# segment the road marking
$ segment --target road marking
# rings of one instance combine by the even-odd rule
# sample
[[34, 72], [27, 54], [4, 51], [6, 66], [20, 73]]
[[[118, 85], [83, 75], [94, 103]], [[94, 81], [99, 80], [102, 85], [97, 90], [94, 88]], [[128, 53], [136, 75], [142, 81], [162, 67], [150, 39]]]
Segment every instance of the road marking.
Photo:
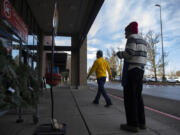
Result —
[[[144, 106], [146, 109], [156, 113], [158, 113], [165, 116], [169, 117], [173, 119], [178, 120], [180, 121], [180, 117], [178, 117], [174, 115], [169, 114], [158, 110], [156, 109], [150, 108], [152, 107]], [[123, 102], [124, 100], [124, 99], [118, 96], [108, 93], [108, 95], [117, 99], [118, 99]], [[95, 90], [95, 88], [90, 88], [91, 90]]]
[[180, 117], [175, 116], [167, 113], [163, 112], [160, 111], [147, 106], [144, 107], [149, 110], [163, 115], [169, 117], [180, 121]]

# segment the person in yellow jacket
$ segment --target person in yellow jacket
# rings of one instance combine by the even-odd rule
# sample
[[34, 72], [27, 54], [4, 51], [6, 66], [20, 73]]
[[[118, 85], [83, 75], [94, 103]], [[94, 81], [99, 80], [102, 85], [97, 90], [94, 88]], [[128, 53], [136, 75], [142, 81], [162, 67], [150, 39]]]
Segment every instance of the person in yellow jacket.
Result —
[[111, 80], [111, 74], [112, 76], [108, 62], [103, 58], [103, 52], [100, 50], [96, 52], [98, 53], [96, 54], [97, 58], [94, 63], [87, 77], [87, 80], [91, 74], [95, 71], [98, 85], [98, 89], [97, 94], [94, 100], [93, 99], [93, 104], [99, 104], [99, 101], [101, 94], [104, 96], [106, 103], [105, 107], [110, 107], [108, 106], [112, 105], [111, 99], [109, 97], [106, 92], [104, 88], [104, 85], [106, 81], [106, 72], [107, 70]]

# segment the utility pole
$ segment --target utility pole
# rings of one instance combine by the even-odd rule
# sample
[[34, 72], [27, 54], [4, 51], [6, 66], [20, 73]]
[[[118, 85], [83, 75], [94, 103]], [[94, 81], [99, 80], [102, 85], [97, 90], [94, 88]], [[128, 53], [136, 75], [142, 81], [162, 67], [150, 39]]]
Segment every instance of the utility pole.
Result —
[[165, 74], [165, 70], [164, 57], [164, 52], [163, 39], [162, 25], [161, 9], [161, 5], [158, 4], [154, 5], [160, 8], [160, 24], [161, 32], [161, 36], [162, 50], [162, 56], [163, 68], [163, 72], [162, 81], [166, 81]]

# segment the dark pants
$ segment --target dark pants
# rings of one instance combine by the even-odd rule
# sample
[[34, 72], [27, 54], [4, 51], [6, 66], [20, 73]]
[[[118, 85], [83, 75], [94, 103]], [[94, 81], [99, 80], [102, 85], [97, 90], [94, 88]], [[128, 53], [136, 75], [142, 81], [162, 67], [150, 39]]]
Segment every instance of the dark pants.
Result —
[[99, 103], [99, 101], [101, 94], [102, 94], [105, 99], [106, 103], [107, 104], [111, 104], [111, 101], [104, 88], [104, 85], [106, 81], [106, 77], [102, 77], [97, 79], [98, 87], [98, 91], [96, 97], [95, 96], [94, 102]]
[[143, 80], [144, 71], [138, 68], [134, 68], [134, 69], [128, 71], [127, 76], [127, 82], [125, 86], [124, 87], [124, 102], [126, 114], [127, 124], [133, 126], [143, 125], [145, 124], [145, 120], [144, 105], [142, 96]]

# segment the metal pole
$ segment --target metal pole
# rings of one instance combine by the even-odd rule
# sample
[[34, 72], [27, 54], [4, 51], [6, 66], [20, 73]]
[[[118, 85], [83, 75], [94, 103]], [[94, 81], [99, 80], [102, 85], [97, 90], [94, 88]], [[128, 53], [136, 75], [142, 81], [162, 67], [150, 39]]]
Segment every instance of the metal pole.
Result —
[[[35, 52], [34, 54], [34, 48], [32, 51], [32, 68], [34, 71], [34, 56]], [[33, 48], [34, 46], [34, 34], [33, 36]]]
[[[52, 44], [51, 57], [51, 83], [53, 82], [53, 74], [54, 60], [54, 29], [53, 27], [52, 38]], [[53, 93], [53, 89], [52, 83], [51, 85], [50, 91], [51, 93], [51, 118], [53, 122], [54, 114], [54, 102]]]
[[162, 50], [162, 60], [163, 64], [162, 62], [163, 66], [163, 72], [162, 81], [166, 81], [165, 74], [165, 70], [164, 57], [164, 52], [163, 39], [162, 25], [161, 9], [161, 5], [157, 4], [154, 6], [158, 6], [160, 9], [160, 22], [161, 32], [161, 36]]
[[163, 69], [163, 73], [162, 80], [165, 81], [165, 71], [164, 58], [164, 52], [163, 39], [162, 25], [161, 9], [161, 5], [160, 8], [160, 16], [161, 30], [161, 36], [162, 50], [162, 55]]

